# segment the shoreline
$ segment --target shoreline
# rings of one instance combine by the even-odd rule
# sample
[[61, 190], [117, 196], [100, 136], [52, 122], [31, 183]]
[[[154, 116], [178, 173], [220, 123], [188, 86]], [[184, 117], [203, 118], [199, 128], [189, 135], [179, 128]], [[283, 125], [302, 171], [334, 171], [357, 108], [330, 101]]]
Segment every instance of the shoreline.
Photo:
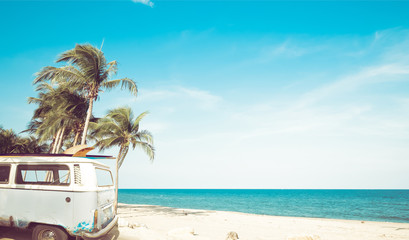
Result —
[[119, 198], [120, 202], [132, 204], [139, 203], [154, 205], [168, 206], [178, 208], [201, 209], [220, 211], [235, 211], [253, 214], [262, 214], [272, 216], [342, 219], [365, 221], [392, 222], [409, 223], [408, 212], [408, 204], [409, 190], [377, 190], [367, 189], [363, 190], [359, 189], [287, 189], [120, 189], [119, 194]]
[[165, 206], [159, 205], [141, 204], [118, 203], [121, 205], [137, 206], [146, 207], [153, 207], [166, 208], [178, 210], [193, 211], [200, 211], [217, 212], [236, 213], [252, 215], [263, 216], [280, 217], [308, 219], [315, 220], [313, 219], [330, 220], [351, 221], [365, 222], [384, 223], [409, 224], [409, 222], [400, 222], [382, 221], [368, 220], [350, 219], [336, 218], [314, 217], [293, 216], [275, 215], [263, 214], [244, 212], [237, 211], [223, 210], [202, 209], [186, 208], [182, 208]]
[[120, 219], [120, 240], [169, 239], [179, 240], [188, 239], [209, 240], [226, 239], [227, 233], [233, 231], [237, 233], [240, 239], [254, 240], [258, 239], [262, 240], [313, 239], [322, 239], [339, 240], [343, 239], [354, 240], [380, 240], [388, 239], [405, 240], [409, 239], [409, 223], [384, 222], [337, 219], [261, 215], [249, 213], [194, 209], [183, 209], [153, 205], [125, 204], [120, 203], [118, 208]]

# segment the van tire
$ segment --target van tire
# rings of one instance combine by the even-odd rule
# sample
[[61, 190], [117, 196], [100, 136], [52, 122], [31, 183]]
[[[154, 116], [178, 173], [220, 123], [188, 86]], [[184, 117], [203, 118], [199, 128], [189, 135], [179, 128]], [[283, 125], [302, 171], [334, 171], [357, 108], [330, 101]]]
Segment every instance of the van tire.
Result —
[[68, 238], [67, 234], [61, 229], [60, 228], [46, 225], [37, 225], [34, 229], [32, 235], [32, 240], [67, 240]]

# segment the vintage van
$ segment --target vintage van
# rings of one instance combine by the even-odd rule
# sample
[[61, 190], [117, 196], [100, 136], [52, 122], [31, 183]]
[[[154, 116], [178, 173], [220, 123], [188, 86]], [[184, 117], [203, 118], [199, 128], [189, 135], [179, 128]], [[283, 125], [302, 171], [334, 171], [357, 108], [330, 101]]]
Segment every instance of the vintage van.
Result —
[[97, 161], [97, 159], [111, 158], [106, 156], [98, 156], [88, 155], [84, 157], [77, 157], [71, 154], [59, 154], [19, 155], [7, 154], [9, 155], [0, 155], [0, 226], [32, 229], [32, 240], [65, 240], [69, 237], [98, 239], [102, 238], [117, 227], [117, 217], [115, 213], [115, 189], [111, 172], [108, 166]]

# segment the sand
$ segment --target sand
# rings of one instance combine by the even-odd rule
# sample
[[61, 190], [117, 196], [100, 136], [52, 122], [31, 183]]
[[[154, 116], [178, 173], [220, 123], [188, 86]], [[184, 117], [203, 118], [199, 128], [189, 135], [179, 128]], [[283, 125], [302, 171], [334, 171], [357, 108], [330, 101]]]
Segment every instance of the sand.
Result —
[[121, 234], [119, 239], [126, 240], [182, 240], [187, 239], [206, 240], [224, 240], [229, 232], [233, 231], [237, 233], [240, 240], [292, 240], [298, 239], [309, 240], [313, 239], [328, 240], [380, 240], [390, 239], [409, 240], [409, 223], [398, 223], [363, 221], [328, 219], [270, 216], [220, 211], [194, 210], [178, 209], [158, 206], [142, 205], [132, 205], [120, 204], [119, 209], [119, 213], [121, 220], [120, 230]]
[[[328, 219], [271, 216], [239, 213], [235, 212], [178, 209], [158, 206], [144, 205], [133, 205], [119, 204], [120, 234], [119, 240], [225, 240], [228, 233], [233, 231], [237, 233], [240, 240], [357, 240], [383, 240], [387, 239], [402, 240], [409, 240], [409, 223], [396, 223], [363, 221]], [[7, 228], [0, 228], [0, 240], [30, 240], [31, 235], [30, 231], [23, 231]]]

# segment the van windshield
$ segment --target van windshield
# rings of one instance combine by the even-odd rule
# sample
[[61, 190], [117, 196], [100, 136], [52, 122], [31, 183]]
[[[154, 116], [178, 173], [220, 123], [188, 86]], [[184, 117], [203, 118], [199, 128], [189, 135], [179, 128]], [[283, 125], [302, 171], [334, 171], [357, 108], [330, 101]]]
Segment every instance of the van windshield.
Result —
[[108, 170], [103, 169], [99, 168], [96, 168], [96, 173], [98, 186], [111, 186], [113, 185], [113, 181], [111, 172]]
[[24, 184], [45, 185], [70, 185], [70, 174], [69, 167], [65, 165], [18, 165], [17, 169], [16, 184]]

